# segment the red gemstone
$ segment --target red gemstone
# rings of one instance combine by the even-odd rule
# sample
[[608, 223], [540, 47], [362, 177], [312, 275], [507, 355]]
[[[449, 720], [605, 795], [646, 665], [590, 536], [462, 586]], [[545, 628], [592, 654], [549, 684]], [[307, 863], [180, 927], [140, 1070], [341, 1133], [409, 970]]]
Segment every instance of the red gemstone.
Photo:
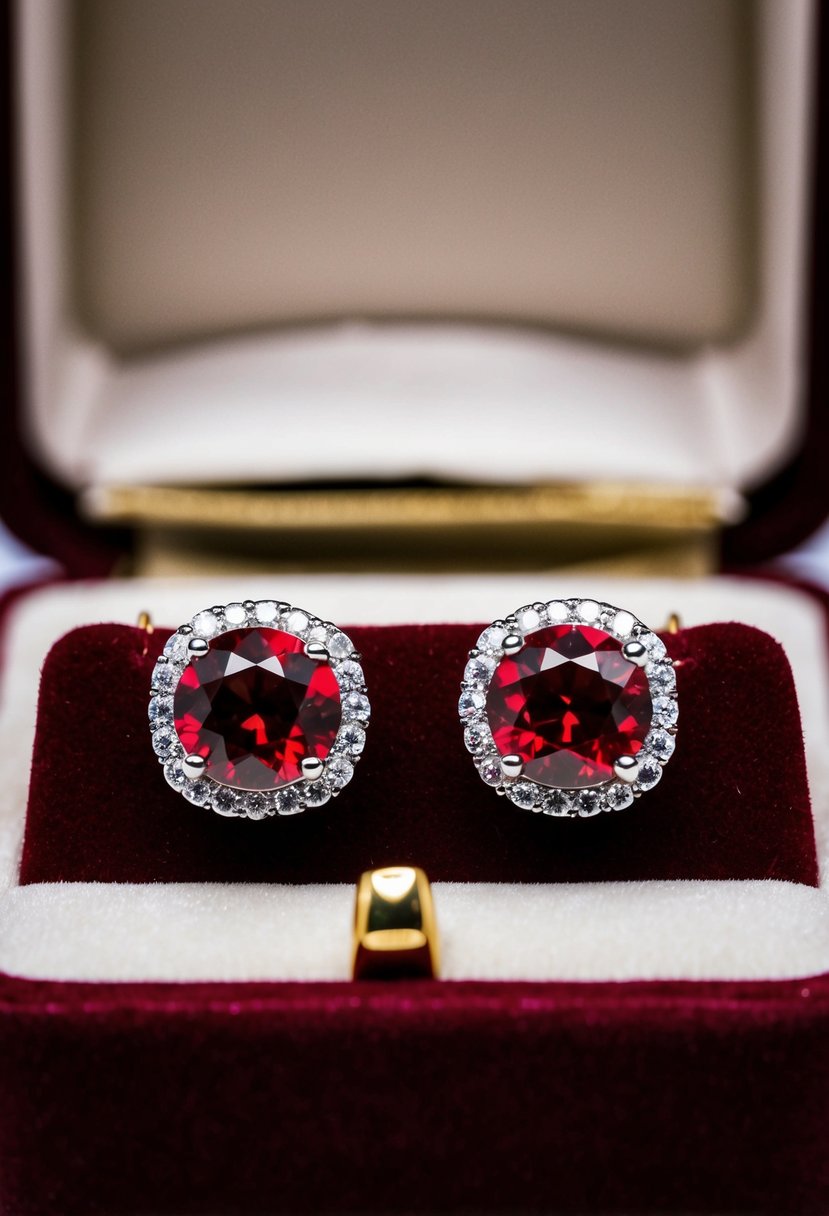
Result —
[[206, 774], [222, 784], [245, 790], [270, 790], [301, 778], [301, 760], [306, 757], [325, 759], [333, 744], [342, 719], [339, 687], [331, 667], [305, 656], [303, 640], [280, 630], [267, 628], [244, 628], [224, 633], [210, 642], [208, 653], [189, 662], [174, 693], [174, 726], [186, 753], [206, 757]]
[[523, 776], [554, 788], [581, 788], [599, 785], [613, 778], [613, 765], [622, 755], [635, 755], [640, 749], [650, 726], [653, 708], [645, 671], [623, 657], [621, 642], [597, 628], [564, 624], [546, 628], [527, 635], [522, 651], [503, 658], [494, 672], [487, 697], [487, 714], [495, 745], [501, 755], [517, 754], [524, 762]]

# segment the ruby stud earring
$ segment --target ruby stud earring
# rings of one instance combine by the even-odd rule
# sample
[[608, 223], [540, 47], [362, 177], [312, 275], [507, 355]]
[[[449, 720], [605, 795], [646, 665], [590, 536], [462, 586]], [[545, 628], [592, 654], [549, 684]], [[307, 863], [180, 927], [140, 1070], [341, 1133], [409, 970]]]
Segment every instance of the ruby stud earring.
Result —
[[589, 599], [568, 599], [528, 605], [486, 628], [468, 657], [459, 704], [465, 743], [483, 780], [521, 808], [558, 817], [586, 817], [627, 808], [640, 795], [656, 786], [674, 750], [678, 712], [675, 669], [662, 640], [628, 611]]
[[287, 603], [267, 600], [233, 603], [202, 610], [169, 637], [152, 673], [149, 712], [152, 742], [168, 783], [192, 803], [210, 808], [222, 816], [255, 819], [291, 815], [325, 804], [350, 781], [364, 746], [370, 711], [360, 659], [349, 637], [337, 627]]

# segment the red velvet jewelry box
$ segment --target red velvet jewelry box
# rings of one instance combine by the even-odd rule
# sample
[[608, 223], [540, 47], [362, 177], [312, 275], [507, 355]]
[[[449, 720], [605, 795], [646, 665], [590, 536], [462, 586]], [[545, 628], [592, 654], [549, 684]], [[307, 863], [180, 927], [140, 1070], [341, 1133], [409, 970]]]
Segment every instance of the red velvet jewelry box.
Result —
[[[826, 512], [819, 469], [825, 360], [817, 335], [825, 297], [817, 271], [810, 311], [803, 259], [814, 11], [808, 5], [694, 6], [607, 6], [582, 24], [562, 5], [548, 68], [585, 51], [647, 77], [648, 51], [693, 48], [656, 83], [677, 105], [706, 63], [707, 105], [727, 101], [733, 53], [748, 31], [755, 59], [759, 282], [754, 295], [716, 297], [718, 333], [704, 332], [690, 307], [676, 322], [693, 340], [671, 348], [670, 319], [638, 315], [637, 346], [617, 347], [598, 332], [621, 324], [595, 311], [587, 340], [447, 327], [293, 334], [213, 343], [215, 299], [244, 331], [230, 281], [181, 322], [170, 295], [154, 311], [108, 278], [125, 244], [125, 277], [187, 279], [170, 251], [158, 194], [128, 214], [129, 194], [150, 178], [140, 148], [160, 154], [158, 191], [177, 180], [158, 121], [168, 119], [188, 172], [206, 163], [192, 106], [200, 96], [206, 125], [232, 162], [224, 114], [161, 57], [153, 110], [141, 89], [143, 54], [187, 41], [209, 83], [220, 47], [259, 84], [273, 73], [298, 97], [285, 59], [255, 58], [257, 26], [208, 4], [200, 26], [180, 7], [110, 3], [22, 5], [18, 14], [24, 251], [20, 406], [10, 436], [5, 518], [81, 580], [26, 593], [7, 617], [3, 682], [0, 938], [0, 1201], [8, 1212], [479, 1210], [825, 1212], [829, 1196], [825, 1159], [829, 948], [823, 887], [827, 758], [825, 617], [817, 596], [790, 586], [720, 574], [690, 582], [531, 569], [515, 574], [304, 573], [206, 572], [195, 578], [101, 580], [122, 542], [60, 513], [78, 495], [92, 510], [144, 485], [154, 443], [161, 480], [182, 476], [182, 450], [210, 482], [214, 419], [245, 418], [273, 441], [225, 454], [228, 480], [285, 480], [278, 440], [301, 408], [319, 411], [320, 439], [296, 454], [291, 479], [438, 477], [607, 480], [610, 465], [568, 421], [586, 416], [596, 433], [633, 400], [660, 474], [728, 505], [757, 485], [746, 519], [723, 534], [728, 563], [754, 563], [782, 549]], [[208, 603], [272, 593], [354, 626], [376, 691], [370, 749], [337, 813], [263, 824], [205, 821], [167, 790], [142, 732], [146, 663], [133, 622], [143, 607], [171, 628]], [[504, 806], [476, 781], [452, 717], [455, 686], [478, 622], [563, 585], [629, 606], [654, 626], [680, 610], [684, 735], [662, 785], [631, 814], [574, 839]], [[312, 91], [316, 124], [353, 96], [345, 128], [383, 141], [378, 112], [410, 140], [412, 61], [431, 66], [425, 94], [439, 100], [438, 152], [474, 149], [455, 188], [486, 177], [463, 95], [445, 92], [465, 46], [481, 56], [471, 98], [498, 96], [495, 48], [518, 47], [509, 69], [588, 98], [530, 56], [556, 6], [517, 6], [507, 32], [496, 6], [477, 6], [474, 40], [468, 21], [364, 4], [350, 27], [321, 3], [318, 18], [351, 67], [393, 62], [386, 109], [310, 52], [323, 43], [287, 5], [289, 57], [342, 92]], [[432, 873], [446, 961], [442, 981], [351, 984], [347, 972], [354, 879], [367, 866], [411, 859]], [[510, 297], [521, 240], [509, 241], [476, 314], [458, 263], [402, 300], [375, 276], [366, 303], [335, 214], [306, 211], [312, 237], [331, 226], [331, 315], [464, 315], [556, 326], [549, 279]], [[106, 197], [93, 167], [77, 178], [86, 216], [71, 239], [60, 223], [58, 83], [73, 61], [91, 98], [111, 97], [110, 109], [79, 97], [83, 155], [113, 169], [107, 122], [125, 139], [117, 192]], [[524, 173], [535, 156], [547, 85], [528, 93], [503, 127], [503, 105], [484, 114], [498, 154], [519, 123], [529, 131]], [[497, 395], [509, 393], [508, 407], [538, 441], [499, 464], [468, 435], [505, 433]], [[522, 196], [507, 182], [492, 206], [512, 204], [534, 255], [545, 224], [532, 223], [532, 193], [557, 203], [548, 181]], [[422, 194], [405, 178], [438, 246], [463, 228], [433, 229], [454, 212], [437, 179]], [[290, 280], [274, 322], [320, 316], [309, 280]], [[365, 448], [349, 447], [356, 384], [364, 395]], [[602, 79], [612, 109], [620, 83], [592, 57], [579, 79]], [[156, 356], [159, 343], [199, 331], [205, 344]], [[249, 114], [231, 73], [221, 105]], [[81, 265], [62, 269], [76, 295], [60, 284], [61, 251], [70, 246]], [[700, 137], [709, 169], [729, 150]], [[737, 257], [723, 224], [720, 258]], [[586, 223], [601, 248], [601, 216]], [[700, 168], [686, 146], [685, 174]]]

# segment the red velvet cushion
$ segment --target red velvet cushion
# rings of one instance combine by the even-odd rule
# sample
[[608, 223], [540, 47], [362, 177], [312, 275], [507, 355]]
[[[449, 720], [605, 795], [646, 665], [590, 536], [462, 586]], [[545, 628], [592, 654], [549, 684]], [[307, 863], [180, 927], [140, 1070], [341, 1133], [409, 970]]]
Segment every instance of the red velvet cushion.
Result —
[[455, 707], [465, 658], [479, 627], [458, 625], [355, 628], [349, 630], [362, 653], [374, 713], [365, 754], [352, 783], [335, 803], [290, 819], [229, 820], [189, 804], [167, 786], [150, 744], [146, 715], [150, 670], [169, 630], [156, 631], [148, 655], [141, 655], [145, 635], [128, 626], [109, 624], [76, 629], [53, 646], [44, 668], [20, 882], [73, 881], [353, 881], [364, 868], [406, 861], [422, 865], [434, 881], [567, 881], [649, 879], [782, 879], [816, 885], [817, 865], [797, 703], [789, 664], [780, 646], [762, 632], [737, 624], [709, 624], [666, 639], [679, 667], [680, 725], [677, 750], [660, 785], [626, 811], [589, 820], [558, 821], [520, 811], [482, 784], [464, 747]]
[[417, 981], [355, 984], [56, 984], [0, 977], [0, 1209], [8, 1216], [72, 1216], [126, 1213], [475, 1213], [826, 1213], [829, 1209], [829, 1155], [826, 1150], [829, 1079], [829, 986], [826, 979], [769, 983], [488, 984]]

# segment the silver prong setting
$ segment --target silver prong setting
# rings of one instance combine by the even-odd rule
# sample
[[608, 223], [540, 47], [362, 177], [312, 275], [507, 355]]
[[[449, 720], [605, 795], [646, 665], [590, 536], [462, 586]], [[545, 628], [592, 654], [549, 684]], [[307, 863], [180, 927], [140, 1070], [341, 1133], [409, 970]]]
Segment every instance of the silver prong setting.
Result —
[[516, 654], [523, 648], [524, 644], [523, 638], [518, 633], [510, 632], [503, 638], [502, 648], [505, 655], [512, 655]]
[[509, 754], [501, 757], [500, 764], [502, 773], [506, 778], [511, 779], [517, 778], [522, 775], [524, 764], [520, 756], [516, 754]]
[[207, 759], [200, 755], [192, 754], [183, 757], [181, 763], [183, 772], [188, 779], [192, 781], [197, 780], [205, 775], [207, 764]]
[[624, 644], [622, 648], [622, 653], [627, 660], [639, 667], [645, 667], [649, 659], [649, 653], [647, 647], [638, 639], [631, 639]]
[[208, 641], [200, 637], [191, 637], [187, 644], [187, 653], [190, 658], [198, 658], [202, 657], [208, 653], [209, 647]]
[[305, 653], [307, 657], [318, 663], [327, 663], [330, 659], [330, 655], [329, 651], [325, 645], [317, 641], [308, 641], [305, 646]]
[[613, 765], [615, 775], [618, 779], [628, 784], [632, 784], [636, 781], [639, 770], [639, 762], [635, 756], [629, 755], [620, 757]]
[[302, 773], [304, 779], [311, 782], [318, 781], [323, 775], [325, 767], [324, 762], [318, 758], [309, 756], [302, 759], [300, 766]]

